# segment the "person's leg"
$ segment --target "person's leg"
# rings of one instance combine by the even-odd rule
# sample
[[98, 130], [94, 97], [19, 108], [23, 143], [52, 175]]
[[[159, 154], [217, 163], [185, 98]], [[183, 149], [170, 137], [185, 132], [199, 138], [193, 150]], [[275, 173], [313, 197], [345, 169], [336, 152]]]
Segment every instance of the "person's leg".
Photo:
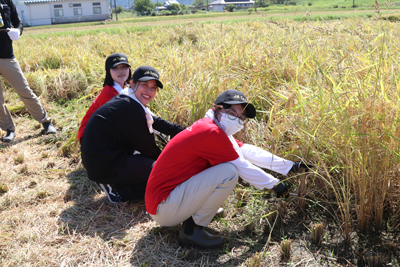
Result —
[[122, 162], [116, 166], [116, 171], [117, 175], [114, 177], [110, 177], [110, 180], [102, 181], [102, 183], [109, 184], [113, 186], [115, 190], [120, 196], [122, 201], [135, 200], [140, 200], [144, 199], [144, 195], [148, 179], [151, 171], [156, 160], [151, 159], [139, 154], [129, 156]]
[[140, 184], [147, 183], [151, 171], [155, 162], [155, 160], [146, 157], [140, 154], [130, 155], [125, 158], [121, 163], [116, 166], [117, 177], [111, 177], [115, 184], [123, 184], [127, 185]]
[[20, 97], [28, 111], [32, 116], [36, 120], [40, 123], [50, 122], [51, 120], [47, 115], [45, 110], [37, 97], [30, 88], [17, 60], [15, 59], [0, 59], [0, 73], [3, 78], [10, 84]]
[[207, 232], [203, 227], [208, 225], [220, 207], [234, 188], [238, 180], [238, 173], [234, 165], [228, 163], [224, 163], [212, 167], [194, 176], [177, 186], [166, 200], [159, 204], [156, 215], [150, 215], [154, 220], [159, 223], [166, 226], [172, 226], [184, 221], [183, 227], [180, 231], [178, 239], [180, 246], [186, 246], [195, 245], [204, 248], [212, 248], [217, 247], [223, 244], [224, 237], [220, 235], [213, 235]]
[[[3, 89], [0, 84], [0, 128], [5, 131], [9, 130], [14, 131], [15, 131], [15, 125], [12, 119], [11, 115], [6, 106], [4, 102]], [[0, 62], [0, 75], [1, 73], [1, 60]]]
[[202, 226], [207, 226], [215, 215], [218, 210], [227, 198], [237, 184], [238, 178], [238, 173], [234, 165], [230, 163], [223, 163], [205, 170], [177, 186], [170, 194], [166, 200], [159, 204], [156, 215], [150, 215], [154, 220], [160, 224], [166, 226], [174, 226], [186, 220], [192, 216], [195, 224]]

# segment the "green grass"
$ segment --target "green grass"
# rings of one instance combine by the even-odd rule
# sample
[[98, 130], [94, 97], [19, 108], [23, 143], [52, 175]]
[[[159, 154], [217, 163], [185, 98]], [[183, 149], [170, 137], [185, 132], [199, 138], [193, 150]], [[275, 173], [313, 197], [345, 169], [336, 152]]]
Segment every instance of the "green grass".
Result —
[[[159, 16], [137, 17], [134, 12], [124, 12], [118, 15], [120, 20], [93, 22], [86, 22], [41, 26], [36, 26], [31, 28], [38, 29], [54, 29], [61, 28], [59, 29], [70, 28], [107, 25], [117, 25], [134, 23], [167, 21], [176, 20], [178, 19], [183, 21], [187, 20], [203, 18], [229, 17], [234, 16], [252, 17], [256, 14], [249, 14], [249, 11], [243, 11], [239, 10], [234, 12], [201, 12], [193, 14], [188, 14], [176, 16]], [[338, 12], [352, 10], [365, 10], [369, 9], [374, 10], [375, 1], [369, 0], [355, 1], [356, 8], [352, 8], [353, 4], [352, 0], [343, 1], [337, 0], [332, 1], [318, 0], [311, 0], [309, 1], [299, 1], [296, 6], [288, 5], [271, 5], [265, 8], [259, 7], [257, 10], [266, 14], [293, 13], [303, 13], [307, 11], [311, 12], [314, 11], [325, 11]], [[391, 3], [386, 1], [380, 1], [380, 7], [382, 10], [393, 9], [398, 9], [397, 5], [387, 6], [383, 3]], [[341, 17], [341, 15], [332, 15], [336, 17]], [[338, 6], [338, 8], [333, 8], [334, 6]], [[312, 2], [311, 6], [307, 5]], [[291, 18], [289, 16], [284, 18]]]
[[[134, 23], [130, 25], [127, 24], [116, 27], [108, 27], [91, 29], [77, 30], [76, 29], [68, 31], [54, 31], [47, 33], [26, 34], [26, 38], [43, 39], [51, 37], [60, 37], [68, 35], [71, 36], [78, 37], [90, 35], [107, 34], [125, 34], [143, 32], [148, 31], [154, 28], [165, 27], [170, 27], [172, 28], [181, 27], [187, 23], [191, 23], [191, 21], [181, 21], [183, 22], [169, 24], [168, 26], [151, 25], [147, 26], [135, 26]], [[372, 12], [360, 13], [328, 14], [315, 15], [311, 13], [309, 16], [304, 14], [300, 15], [274, 16], [268, 17], [267, 13], [262, 17], [257, 15], [248, 16], [248, 12], [243, 18], [227, 19], [219, 22], [226, 25], [250, 21], [259, 21], [261, 22], [266, 20], [279, 21], [289, 20], [298, 21], [321, 21], [340, 20], [352, 18], [370, 18], [375, 16], [375, 12], [371, 11]], [[216, 22], [210, 17], [205, 16], [201, 18], [206, 18], [210, 20], [202, 20], [201, 24], [213, 24]], [[143, 21], [153, 22], [160, 21], [165, 21], [161, 19], [152, 21], [148, 19]], [[397, 18], [394, 16], [390, 16], [392, 17], [385, 16], [384, 19], [389, 18]], [[68, 26], [66, 28], [72, 28], [74, 27]], [[79, 27], [84, 25], [78, 25]]]

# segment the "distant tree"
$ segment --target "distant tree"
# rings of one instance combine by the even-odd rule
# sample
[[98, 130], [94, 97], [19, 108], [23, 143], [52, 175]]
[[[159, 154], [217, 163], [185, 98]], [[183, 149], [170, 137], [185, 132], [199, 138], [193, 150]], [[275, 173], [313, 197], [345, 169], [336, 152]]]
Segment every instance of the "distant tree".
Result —
[[135, 11], [140, 12], [149, 12], [153, 10], [154, 10], [155, 6], [154, 5], [151, 1], [152, 0], [136, 0], [134, 1], [135, 5]]
[[259, 7], [268, 7], [269, 5], [269, 0], [268, 2], [265, 0], [257, 0], [256, 2], [256, 6]]
[[236, 8], [234, 4], [230, 4], [230, 5], [225, 6], [225, 9], [229, 12], [233, 12], [235, 8]]
[[155, 3], [155, 6], [163, 6], [163, 3], [159, 2]]
[[115, 12], [118, 14], [122, 13], [124, 10], [124, 8], [120, 5], [116, 8]]
[[283, 4], [287, 1], [285, 0], [271, 0], [271, 3], [276, 4]]
[[168, 10], [172, 10], [170, 11], [174, 10], [179, 11], [181, 9], [179, 4], [172, 4], [168, 6]]
[[207, 0], [194, 0], [193, 5], [194, 6], [203, 6], [207, 5]]

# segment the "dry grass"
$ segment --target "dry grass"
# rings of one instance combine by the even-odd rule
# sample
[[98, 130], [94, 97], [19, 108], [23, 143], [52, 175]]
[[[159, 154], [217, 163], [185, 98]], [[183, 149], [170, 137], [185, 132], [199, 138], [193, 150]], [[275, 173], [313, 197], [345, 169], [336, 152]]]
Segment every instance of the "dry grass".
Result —
[[[103, 33], [92, 35], [36, 38], [32, 35], [16, 42], [16, 54], [32, 88], [39, 95], [57, 124], [59, 132], [56, 136], [43, 136], [41, 127], [23, 112], [14, 117], [17, 124], [17, 140], [13, 144], [0, 144], [1, 180], [0, 203], [0, 266], [247, 266], [285, 266], [280, 257], [280, 240], [292, 240], [291, 261], [297, 266], [319, 265], [322, 256], [324, 261], [345, 266], [355, 266], [355, 255], [345, 242], [363, 247], [366, 243], [361, 238], [375, 231], [383, 236], [394, 238], [399, 228], [400, 181], [398, 177], [400, 125], [398, 114], [400, 84], [398, 58], [400, 54], [399, 26], [391, 22], [354, 19], [328, 22], [299, 23], [288, 20], [273, 24], [270, 20], [223, 24], [184, 24], [171, 28], [155, 28], [147, 32], [134, 32], [122, 27], [119, 35]], [[79, 146], [76, 140], [76, 131], [81, 117], [101, 88], [105, 57], [114, 52], [126, 53], [133, 67], [145, 64], [155, 66], [160, 71], [165, 87], [156, 98], [151, 108], [162, 117], [186, 126], [201, 118], [219, 93], [230, 88], [241, 89], [255, 103], [260, 115], [246, 126], [246, 130], [236, 136], [241, 140], [257, 145], [288, 159], [312, 162], [316, 167], [312, 173], [282, 177], [288, 185], [301, 194], [301, 203], [295, 198], [285, 202], [274, 200], [268, 192], [259, 192], [241, 183], [224, 205], [224, 216], [213, 221], [209, 227], [225, 235], [229, 241], [224, 247], [211, 251], [179, 248], [175, 239], [180, 227], [165, 228], [158, 226], [146, 215], [143, 202], [117, 206], [109, 204], [97, 185], [88, 180], [80, 162]], [[334, 245], [313, 252], [302, 233], [309, 234], [306, 226], [327, 218], [331, 221], [327, 230]], [[11, 90], [5, 91], [7, 105], [18, 107], [21, 103]], [[399, 247], [392, 245], [387, 255], [395, 255]], [[379, 258], [388, 264], [389, 256]]]

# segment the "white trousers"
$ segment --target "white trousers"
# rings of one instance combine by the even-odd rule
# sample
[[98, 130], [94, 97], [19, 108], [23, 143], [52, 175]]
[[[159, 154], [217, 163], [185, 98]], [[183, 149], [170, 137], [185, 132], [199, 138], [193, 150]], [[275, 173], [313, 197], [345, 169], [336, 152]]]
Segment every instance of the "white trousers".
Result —
[[230, 163], [223, 163], [214, 166], [199, 173], [177, 186], [164, 201], [158, 205], [157, 214], [151, 216], [156, 222], [164, 226], [175, 226], [192, 216], [194, 221], [197, 225], [206, 226], [210, 223], [218, 210], [227, 198], [237, 184], [238, 178], [238, 173], [235, 166]]

